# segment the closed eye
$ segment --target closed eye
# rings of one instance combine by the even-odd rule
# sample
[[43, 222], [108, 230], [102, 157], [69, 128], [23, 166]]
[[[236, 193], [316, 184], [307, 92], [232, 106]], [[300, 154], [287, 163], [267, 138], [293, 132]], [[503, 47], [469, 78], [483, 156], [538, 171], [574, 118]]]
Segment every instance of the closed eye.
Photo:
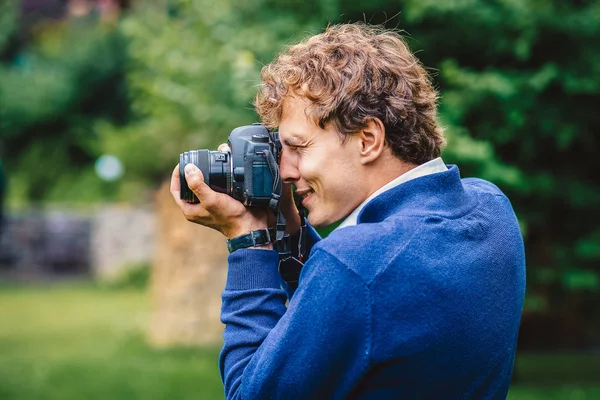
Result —
[[306, 148], [306, 146], [292, 145], [291, 146], [287, 146], [286, 149], [287, 149], [291, 152], [296, 153], [301, 151]]

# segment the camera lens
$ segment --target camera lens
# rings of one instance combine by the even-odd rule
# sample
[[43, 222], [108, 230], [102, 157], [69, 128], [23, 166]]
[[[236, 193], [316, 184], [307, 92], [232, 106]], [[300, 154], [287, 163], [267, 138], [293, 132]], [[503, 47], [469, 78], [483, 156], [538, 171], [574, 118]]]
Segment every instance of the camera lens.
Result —
[[195, 150], [186, 152], [180, 154], [180, 198], [191, 203], [198, 203], [199, 201], [193, 192], [189, 189], [184, 172], [185, 165], [191, 163], [197, 166], [203, 173], [205, 183], [215, 191], [231, 195], [232, 193], [232, 183], [231, 154], [227, 152], [203, 150]]

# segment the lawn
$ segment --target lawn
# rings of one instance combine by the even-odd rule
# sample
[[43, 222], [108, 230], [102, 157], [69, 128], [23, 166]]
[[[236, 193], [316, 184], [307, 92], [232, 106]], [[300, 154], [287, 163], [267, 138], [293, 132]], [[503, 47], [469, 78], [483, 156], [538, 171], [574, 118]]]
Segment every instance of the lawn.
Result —
[[218, 349], [189, 349], [155, 350], [146, 345], [142, 335], [148, 320], [148, 299], [144, 292], [137, 290], [102, 290], [89, 285], [62, 285], [44, 288], [0, 288], [0, 399], [159, 399], [223, 399], [223, 394], [217, 365]]
[[[0, 286], [0, 399], [148, 399], [223, 399], [223, 393], [220, 382], [217, 363], [218, 348], [157, 350], [146, 345], [143, 334], [149, 313], [147, 293], [139, 290], [110, 290], [98, 288], [91, 284], [63, 284], [43, 287], [37, 286]], [[512, 386], [508, 399], [600, 399], [600, 357], [580, 354], [536, 355], [521, 354], [517, 359], [518, 382]]]

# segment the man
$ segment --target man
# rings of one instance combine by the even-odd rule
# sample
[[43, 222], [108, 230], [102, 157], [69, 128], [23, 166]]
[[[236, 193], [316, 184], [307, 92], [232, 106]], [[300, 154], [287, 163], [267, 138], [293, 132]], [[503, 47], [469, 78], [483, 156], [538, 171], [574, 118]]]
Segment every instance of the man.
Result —
[[[506, 398], [511, 375], [524, 293], [524, 249], [517, 221], [508, 199], [493, 184], [477, 179], [460, 179], [457, 166], [446, 166], [439, 157], [444, 140], [436, 116], [436, 94], [423, 67], [396, 34], [360, 24], [335, 26], [289, 49], [264, 69], [255, 107], [267, 126], [278, 127], [283, 149], [279, 167], [285, 183], [294, 185], [313, 228], [345, 220], [331, 235], [321, 241], [311, 229], [312, 251], [302, 270], [297, 291], [288, 293], [288, 306], [278, 270], [278, 255], [271, 244], [234, 250], [230, 255], [227, 283], [223, 293], [222, 322], [226, 324], [220, 366], [227, 398], [257, 399], [418, 398]], [[247, 209], [232, 198], [210, 190], [196, 166], [185, 167], [187, 183], [202, 203], [193, 205], [180, 201], [178, 167], [174, 170], [171, 191], [187, 219], [220, 230], [229, 239], [269, 227], [266, 211]], [[287, 200], [282, 199], [290, 233], [298, 230], [301, 222], [286, 190]]]

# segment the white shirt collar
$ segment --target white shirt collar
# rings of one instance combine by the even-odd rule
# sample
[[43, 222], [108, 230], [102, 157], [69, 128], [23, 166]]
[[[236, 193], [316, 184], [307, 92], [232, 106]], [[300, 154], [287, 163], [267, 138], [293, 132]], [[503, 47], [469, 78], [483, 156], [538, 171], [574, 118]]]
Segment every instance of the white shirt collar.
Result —
[[439, 156], [438, 158], [431, 160], [412, 169], [399, 176], [380, 188], [372, 194], [355, 209], [335, 230], [356, 225], [358, 216], [360, 212], [366, 205], [366, 204], [379, 195], [401, 184], [414, 179], [435, 173], [447, 171], [447, 167]]

